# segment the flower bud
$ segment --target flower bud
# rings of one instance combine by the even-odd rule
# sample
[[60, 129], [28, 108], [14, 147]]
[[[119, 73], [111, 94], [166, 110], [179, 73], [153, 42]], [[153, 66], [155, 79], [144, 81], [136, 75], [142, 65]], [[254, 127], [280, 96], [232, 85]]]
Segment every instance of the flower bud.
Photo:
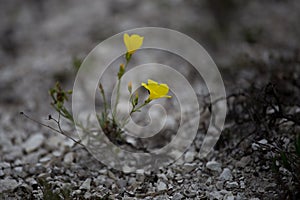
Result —
[[131, 80], [128, 84], [128, 90], [131, 95], [132, 92], [132, 84]]
[[125, 67], [124, 64], [120, 64], [120, 66], [118, 74], [118, 79], [120, 79], [123, 75], [125, 71]]
[[135, 106], [138, 104], [139, 95], [138, 97], [138, 92], [136, 92], [135, 97], [132, 103], [134, 107]]

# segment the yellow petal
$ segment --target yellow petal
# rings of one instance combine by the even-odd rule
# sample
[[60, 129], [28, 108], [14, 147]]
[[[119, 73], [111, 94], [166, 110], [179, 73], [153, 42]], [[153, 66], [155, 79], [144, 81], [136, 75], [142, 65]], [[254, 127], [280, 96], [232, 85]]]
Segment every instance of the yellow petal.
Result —
[[147, 84], [145, 83], [140, 84], [148, 90], [150, 90]]
[[148, 84], [158, 84], [158, 83], [150, 79], [148, 79]]
[[129, 45], [130, 41], [130, 38], [128, 34], [126, 34], [128, 33], [124, 34], [123, 38], [125, 46], [126, 46], [127, 49], [128, 47], [130, 44]]
[[134, 34], [130, 36], [128, 34], [124, 34], [124, 38], [123, 36], [125, 47], [126, 45], [127, 51], [128, 53], [132, 54], [138, 49], [142, 46], [143, 41], [144, 37], [142, 37], [136, 34]]
[[150, 79], [148, 80], [148, 84], [142, 83], [142, 87], [143, 86], [150, 92], [149, 99], [151, 100], [161, 98], [171, 98], [171, 96], [167, 95], [169, 91], [169, 88], [167, 84], [160, 84]]

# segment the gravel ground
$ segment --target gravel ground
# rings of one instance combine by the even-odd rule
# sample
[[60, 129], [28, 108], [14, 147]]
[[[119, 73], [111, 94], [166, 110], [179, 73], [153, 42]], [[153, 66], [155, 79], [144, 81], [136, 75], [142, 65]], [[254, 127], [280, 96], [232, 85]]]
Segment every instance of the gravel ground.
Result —
[[[72, 88], [75, 75], [73, 64], [74, 58], [82, 59], [101, 41], [121, 31], [137, 27], [156, 26], [174, 29], [185, 33], [201, 43], [211, 55], [221, 70], [228, 94], [236, 94], [241, 91], [248, 91], [250, 95], [257, 94], [249, 89], [254, 82], [258, 88], [263, 88], [271, 81], [277, 83], [286, 103], [290, 101], [286, 106], [295, 113], [299, 113], [300, 42], [299, 36], [300, 3], [296, 0], [262, 0], [245, 1], [227, 0], [221, 1], [144, 1], [123, 0], [103, 1], [91, 0], [87, 2], [76, 0], [57, 1], [59, 0], [43, 1], [31, 0], [24, 2], [16, 0], [1, 0], [0, 15], [0, 92], [0, 199], [224, 199], [228, 200], [241, 199], [299, 199], [299, 188], [290, 170], [280, 167], [280, 176], [272, 171], [272, 164], [270, 158], [274, 153], [268, 150], [277, 137], [282, 139], [287, 146], [295, 137], [289, 127], [298, 132], [300, 118], [294, 117], [287, 127], [277, 126], [284, 134], [280, 135], [275, 128], [272, 136], [265, 134], [263, 127], [246, 139], [242, 139], [254, 125], [242, 126], [231, 114], [225, 128], [230, 131], [223, 134], [215, 149], [206, 158], [200, 158], [199, 152], [209, 118], [204, 118], [192, 147], [177, 162], [153, 172], [123, 173], [107, 167], [96, 160], [83, 148], [61, 135], [52, 132], [48, 129], [30, 121], [18, 114], [22, 111], [41, 121], [46, 122], [48, 114], [55, 114], [51, 108], [48, 91], [59, 79], [65, 88]], [[229, 106], [235, 107], [237, 102], [230, 101]], [[296, 176], [300, 177], [297, 169]]]

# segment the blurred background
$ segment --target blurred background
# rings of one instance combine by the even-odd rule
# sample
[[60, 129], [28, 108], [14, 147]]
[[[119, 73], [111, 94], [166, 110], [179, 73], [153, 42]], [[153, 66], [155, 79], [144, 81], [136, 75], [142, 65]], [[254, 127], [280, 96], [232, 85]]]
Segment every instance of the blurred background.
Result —
[[[247, 88], [253, 83], [262, 85], [274, 79], [280, 85], [287, 96], [285, 100], [292, 104], [300, 99], [299, 90], [286, 90], [291, 86], [283, 87], [287, 80], [293, 80], [292, 84], [300, 86], [299, 80], [300, 72], [300, 28], [299, 24], [300, 14], [300, 5], [299, 0], [199, 0], [161, 0], [157, 1], [137, 0], [90, 0], [86, 1], [76, 0], [0, 0], [0, 157], [0, 161], [13, 163], [17, 160], [36, 163], [39, 159], [48, 153], [37, 148], [43, 145], [55, 151], [60, 139], [54, 138], [46, 131], [42, 131], [39, 125], [26, 120], [19, 115], [19, 111], [24, 111], [36, 119], [43, 120], [54, 111], [50, 105], [51, 100], [47, 92], [59, 80], [65, 89], [72, 89], [76, 71], [76, 67], [95, 46], [112, 35], [129, 29], [149, 26], [169, 28], [179, 31], [191, 37], [197, 41], [206, 49], [221, 71], [228, 94]], [[256, 180], [253, 180], [253, 192], [257, 190]], [[27, 142], [28, 136], [38, 136]], [[49, 144], [42, 143], [49, 137]], [[70, 160], [70, 154], [66, 155], [65, 160]], [[219, 148], [223, 148], [227, 144], [223, 142]], [[67, 153], [65, 149], [59, 147], [62, 152]], [[1, 177], [11, 176], [0, 173]], [[31, 149], [32, 145], [36, 145], [36, 149]], [[36, 150], [36, 155], [29, 154]], [[289, 99], [290, 94], [295, 96]], [[266, 172], [265, 177], [270, 176]]]
[[72, 71], [74, 60], [83, 58], [99, 43], [112, 35], [128, 29], [147, 26], [155, 26], [168, 28], [180, 31], [198, 41], [209, 53], [219, 68], [235, 68], [248, 67], [254, 62], [270, 62], [270, 59], [280, 57], [293, 57], [299, 46], [300, 28], [299, 24], [300, 12], [300, 3], [296, 0], [258, 0], [248, 1], [226, 0], [199, 0], [149, 1], [119, 0], [105, 1], [91, 0], [84, 2], [77, 0], [67, 0], [63, 1], [53, 0], [48, 1], [38, 0], [29, 0], [25, 2], [17, 0], [0, 0], [0, 91], [0, 102], [1, 110], [7, 114], [17, 109], [27, 109], [39, 112], [47, 110], [49, 100], [46, 91], [58, 80], [72, 83], [73, 78]]

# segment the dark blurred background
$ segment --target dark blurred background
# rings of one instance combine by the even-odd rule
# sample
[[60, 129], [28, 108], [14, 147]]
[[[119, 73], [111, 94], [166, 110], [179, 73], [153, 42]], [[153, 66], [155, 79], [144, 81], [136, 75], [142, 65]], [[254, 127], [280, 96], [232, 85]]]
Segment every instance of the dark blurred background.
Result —
[[74, 74], [70, 75], [74, 59], [82, 59], [99, 43], [112, 35], [128, 29], [147, 26], [155, 26], [173, 29], [183, 32], [198, 41], [209, 53], [220, 68], [230, 69], [250, 66], [252, 61], [269, 62], [271, 58], [280, 56], [291, 57], [298, 51], [300, 30], [299, 22], [300, 16], [300, 3], [296, 0], [254, 0], [250, 1], [228, 0], [189, 0], [160, 1], [108, 0], [103, 1], [93, 0], [86, 1], [74, 0], [30, 0], [26, 1], [14, 0], [0, 0], [0, 92], [0, 107], [2, 111], [7, 109], [24, 108], [39, 111], [47, 106], [44, 101], [48, 99], [46, 91], [58, 79], [65, 80], [74, 78]]

